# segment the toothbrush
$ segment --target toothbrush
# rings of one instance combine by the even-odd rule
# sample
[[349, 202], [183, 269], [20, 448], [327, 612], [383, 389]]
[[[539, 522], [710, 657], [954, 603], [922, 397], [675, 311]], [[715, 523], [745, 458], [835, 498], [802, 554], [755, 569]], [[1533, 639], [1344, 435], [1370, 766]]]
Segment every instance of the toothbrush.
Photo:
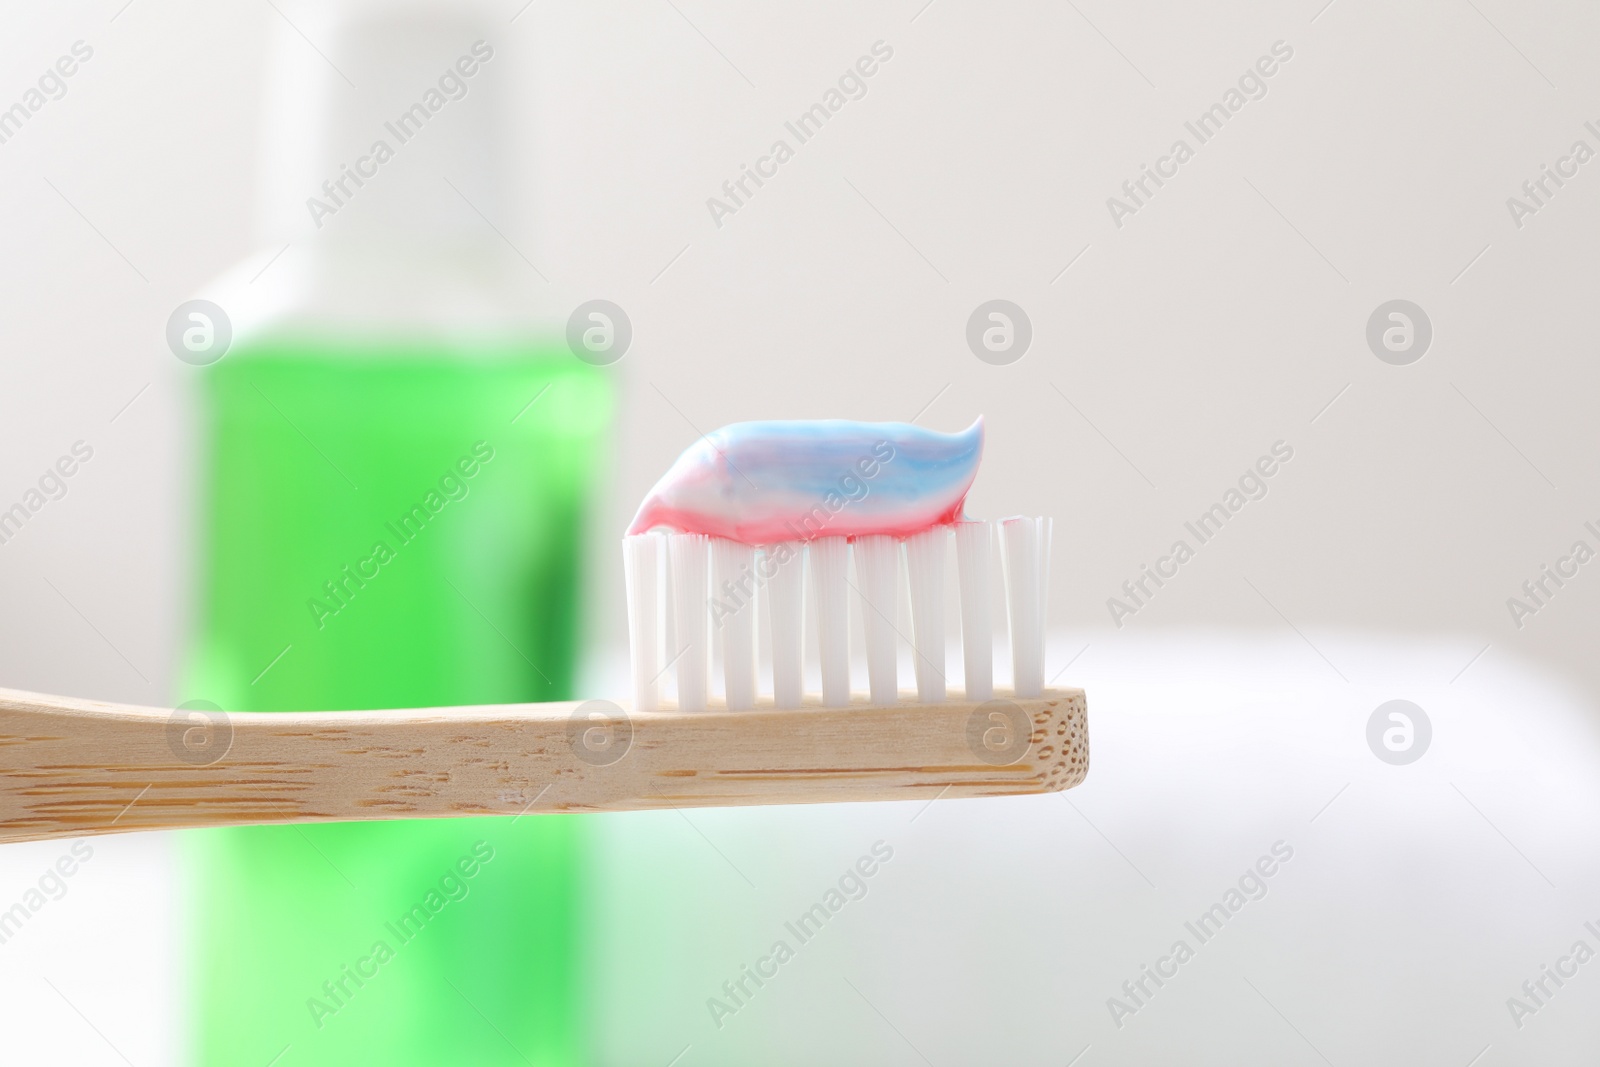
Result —
[[[604, 701], [346, 712], [252, 713], [137, 707], [0, 689], [0, 843], [144, 830], [255, 824], [1020, 795], [1061, 790], [1080, 784], [1089, 766], [1084, 692], [1044, 687], [1043, 624], [1050, 520], [969, 521], [963, 508], [982, 450], [982, 420], [960, 434], [940, 434], [906, 425], [835, 422], [737, 424], [710, 435], [680, 458], [647, 497], [623, 542], [632, 654], [632, 709]], [[1015, 687], [1006, 693], [993, 686], [990, 595], [999, 540]], [[955, 542], [965, 680], [958, 693], [946, 681], [944, 582], [950, 540]], [[802, 668], [804, 590], [810, 566], [822, 687], [808, 693]], [[914, 691], [899, 686], [897, 613], [902, 561], [909, 584]], [[866, 640], [866, 688], [853, 689], [847, 624], [855, 603]], [[772, 650], [765, 678], [756, 669], [761, 634]], [[724, 663], [718, 688], [710, 671], [714, 647]], [[677, 700], [662, 690], [670, 675]]]

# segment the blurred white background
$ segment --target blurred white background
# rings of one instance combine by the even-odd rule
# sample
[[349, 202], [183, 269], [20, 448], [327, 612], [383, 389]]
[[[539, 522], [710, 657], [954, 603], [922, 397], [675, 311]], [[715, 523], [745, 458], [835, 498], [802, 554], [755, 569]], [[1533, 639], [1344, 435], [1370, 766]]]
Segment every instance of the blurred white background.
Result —
[[[986, 415], [989, 450], [969, 506], [974, 515], [1047, 514], [1057, 518], [1050, 621], [1063, 635], [1047, 672], [1089, 687], [1096, 767], [1076, 802], [1104, 837], [1059, 800], [934, 810], [919, 818], [893, 886], [858, 916], [857, 961], [822, 962], [872, 985], [879, 1016], [821, 994], [775, 992], [741, 1039], [708, 1028], [698, 976], [667, 998], [671, 968], [597, 972], [635, 1012], [608, 1047], [618, 1063], [776, 1061], [979, 1063], [992, 1049], [1037, 1062], [1141, 1062], [1182, 1049], [1193, 1062], [1469, 1062], [1575, 1062], [1593, 1046], [1600, 970], [1585, 969], [1549, 1010], [1515, 1029], [1503, 1002], [1594, 920], [1595, 711], [1598, 578], [1585, 566], [1518, 627], [1507, 601], [1600, 523], [1600, 473], [1589, 409], [1600, 383], [1590, 326], [1600, 163], [1586, 163], [1518, 224], [1506, 202], [1582, 142], [1600, 151], [1594, 6], [1469, 0], [1279, 4], [715, 4], [686, 0], [607, 5], [512, 1], [486, 9], [530, 122], [516, 147], [524, 178], [499, 227], [531, 260], [527, 304], [556, 321], [591, 297], [617, 301], [633, 320], [605, 514], [597, 529], [592, 646], [602, 660], [623, 633], [614, 534], [670, 458], [705, 429], [747, 418], [912, 419], [948, 431]], [[81, 439], [95, 456], [0, 552], [0, 681], [12, 687], [161, 705], [173, 695], [188, 608], [191, 367], [172, 358], [162, 335], [172, 309], [264, 243], [263, 94], [270, 50], [299, 48], [318, 70], [308, 4], [114, 0], [0, 12], [0, 109], [81, 40], [93, 56], [0, 147], [0, 509]], [[0, 945], [7, 1002], [37, 1006], [6, 1026], [84, 1063], [121, 1062], [38, 984], [44, 974], [96, 975], [133, 1063], [170, 1062], [178, 1045], [169, 843], [113, 840], [22, 952]], [[1233, 988], [1111, 1025], [1103, 999], [1278, 837], [1303, 850], [1233, 953], [1198, 988], [1248, 975], [1279, 1014]], [[792, 823], [793, 855], [754, 880], [793, 888], [718, 929], [704, 975], [731, 973], [779, 916], [915, 810], [707, 814], [701, 828], [733, 851]], [[1138, 614], [1115, 623], [1107, 604], [1279, 440], [1294, 457]], [[881, 40], [893, 58], [740, 209], [717, 224], [706, 204]], [[1387, 767], [1365, 749], [1367, 715], [1390, 696], [1417, 700], [1433, 715], [1436, 751], [1412, 767]], [[1032, 347], [1008, 367], [981, 363], [964, 339], [972, 310], [995, 297], [1018, 303], [1032, 322]], [[1367, 346], [1368, 316], [1394, 298], [1420, 305], [1434, 334], [1420, 361], [1390, 366]], [[1293, 54], [1207, 144], [1185, 130], [1279, 41]], [[606, 818], [611, 894], [648, 879], [649, 817]], [[1119, 227], [1106, 203], [1181, 137], [1197, 152]], [[687, 881], [653, 922], [702, 934], [734, 910]], [[0, 852], [0, 901], [14, 899], [56, 852], [37, 846]], [[1306, 821], [1346, 781], [1348, 813]]]

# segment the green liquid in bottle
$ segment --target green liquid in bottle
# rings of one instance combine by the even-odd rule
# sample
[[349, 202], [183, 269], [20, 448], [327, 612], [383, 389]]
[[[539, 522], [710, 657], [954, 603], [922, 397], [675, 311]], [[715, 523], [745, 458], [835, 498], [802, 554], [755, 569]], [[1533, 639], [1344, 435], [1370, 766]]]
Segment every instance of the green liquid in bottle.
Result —
[[[372, 345], [282, 341], [245, 347], [204, 371], [201, 600], [187, 695], [234, 711], [329, 710], [570, 699], [577, 651], [581, 525], [597, 475], [611, 400], [606, 381], [563, 348]], [[530, 816], [241, 828], [190, 834], [195, 870], [193, 1015], [196, 1061], [205, 1067], [315, 1064], [566, 1066], [584, 1060], [576, 942], [581, 826], [576, 818]]]

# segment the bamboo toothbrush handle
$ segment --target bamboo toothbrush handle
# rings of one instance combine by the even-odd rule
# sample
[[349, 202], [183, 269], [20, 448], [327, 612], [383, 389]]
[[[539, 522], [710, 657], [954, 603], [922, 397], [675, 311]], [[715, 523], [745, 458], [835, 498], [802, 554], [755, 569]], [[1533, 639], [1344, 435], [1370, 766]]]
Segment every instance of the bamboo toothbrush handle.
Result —
[[229, 825], [1009, 795], [1056, 791], [1079, 784], [1088, 770], [1085, 695], [1078, 689], [1048, 691], [1043, 697], [834, 709], [629, 713], [602, 701], [380, 711], [308, 713], [228, 713], [132, 707], [0, 689], [0, 842], [132, 831]]

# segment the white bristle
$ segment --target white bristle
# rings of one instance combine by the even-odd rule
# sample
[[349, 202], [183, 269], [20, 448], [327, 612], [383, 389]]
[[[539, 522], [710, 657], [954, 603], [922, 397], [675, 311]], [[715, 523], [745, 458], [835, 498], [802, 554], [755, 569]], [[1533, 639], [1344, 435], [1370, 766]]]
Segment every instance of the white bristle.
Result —
[[847, 582], [848, 541], [841, 537], [823, 537], [810, 542], [809, 551], [818, 621], [818, 642], [824, 707], [842, 707], [848, 705], [850, 697]]
[[945, 665], [944, 577], [948, 529], [944, 526], [936, 526], [905, 539], [908, 569], [913, 635], [915, 675], [919, 701], [923, 703], [942, 703], [946, 698]]
[[961, 611], [966, 699], [973, 702], [987, 701], [993, 697], [993, 643], [991, 613], [991, 576], [993, 563], [992, 524], [985, 521], [963, 521], [955, 524]]
[[707, 682], [709, 670], [708, 609], [708, 572], [709, 538], [701, 534], [670, 534], [669, 538], [677, 648], [675, 652], [678, 684], [678, 709], [692, 711], [705, 710], [707, 703]]
[[665, 539], [655, 533], [624, 537], [623, 546], [631, 655], [633, 706], [635, 711], [654, 711], [660, 709], [659, 678], [661, 671], [662, 546]]
[[1005, 569], [1015, 691], [1018, 696], [1031, 697], [1041, 695], [1043, 690], [1043, 661], [1045, 592], [1051, 524], [1049, 518], [1015, 518], [1002, 521], [1002, 553]]
[[1038, 518], [1039, 528], [1039, 595], [1038, 610], [1040, 637], [1040, 660], [1042, 669], [1044, 659], [1044, 634], [1047, 618], [1047, 610], [1053, 530], [1053, 519], [1047, 516]]
[[893, 705], [898, 699], [896, 632], [895, 624], [900, 552], [897, 539], [886, 535], [869, 535], [854, 539], [853, 550], [862, 603], [870, 698], [873, 705]]
[[803, 704], [803, 649], [804, 559], [803, 544], [788, 542], [764, 547], [763, 573], [766, 577], [763, 595], [767, 605], [772, 664], [774, 702], [778, 709], [797, 709]]
[[719, 538], [713, 540], [713, 624], [722, 641], [725, 700], [729, 710], [749, 710], [755, 706], [756, 687], [754, 634], [755, 552], [752, 547], [735, 541]]
[[[779, 709], [798, 709], [804, 704], [806, 570], [811, 569], [824, 706], [844, 707], [850, 704], [849, 567], [854, 555], [865, 635], [870, 703], [878, 707], [897, 703], [899, 541], [890, 536], [831, 537], [756, 547], [704, 534], [653, 533], [623, 538], [634, 710], [653, 711], [662, 707], [662, 677], [675, 665], [678, 708], [704, 711], [709, 705], [713, 640], [721, 654], [725, 700], [731, 710], [754, 709], [759, 694], [756, 592], [764, 600], [771, 650], [773, 699]], [[1031, 698], [1043, 694], [1045, 618], [1053, 522], [1047, 517], [955, 522], [966, 698], [978, 703], [994, 695], [992, 596], [994, 528], [999, 525], [1015, 695]], [[917, 696], [923, 704], [947, 700], [944, 594], [948, 529], [938, 525], [904, 539]]]

